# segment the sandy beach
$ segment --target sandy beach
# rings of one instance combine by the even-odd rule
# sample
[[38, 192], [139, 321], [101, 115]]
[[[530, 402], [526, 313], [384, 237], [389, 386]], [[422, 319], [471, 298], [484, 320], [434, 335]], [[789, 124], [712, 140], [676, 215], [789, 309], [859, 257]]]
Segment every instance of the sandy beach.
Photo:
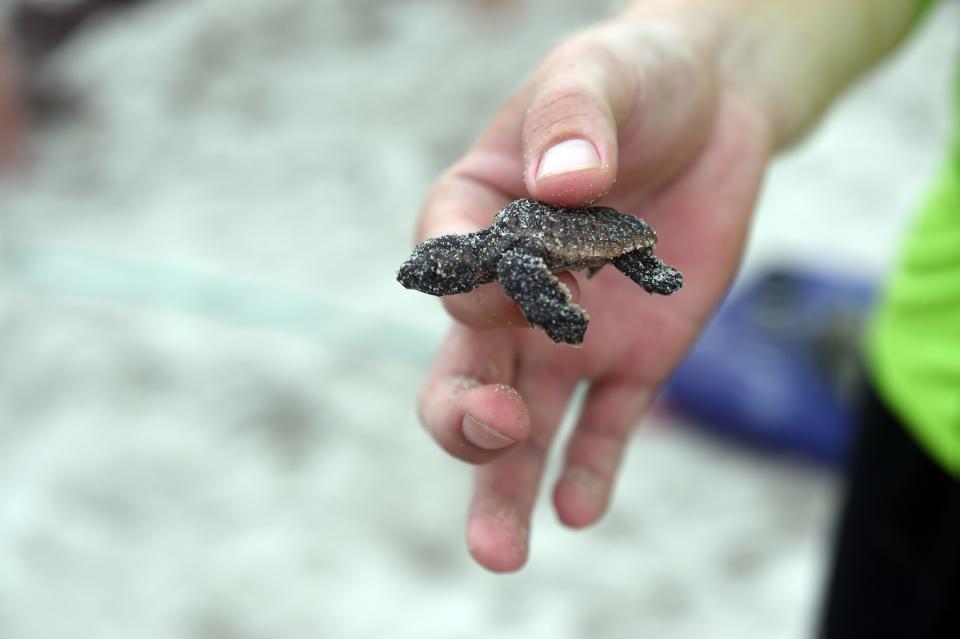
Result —
[[[556, 42], [602, 15], [594, 2], [525, 0], [488, 10], [454, 0], [164, 0], [97, 22], [58, 54], [45, 78], [72, 95], [64, 113], [33, 128], [27, 169], [0, 180], [0, 636], [5, 639], [112, 638], [278, 639], [323, 638], [684, 638], [792, 639], [810, 636], [841, 486], [837, 472], [787, 456], [770, 456], [717, 439], [660, 409], [646, 419], [631, 444], [611, 511], [597, 527], [577, 532], [561, 527], [544, 499], [535, 517], [530, 562], [522, 572], [502, 577], [472, 563], [462, 541], [471, 470], [437, 450], [417, 422], [414, 405], [420, 382], [449, 321], [435, 299], [403, 290], [393, 277], [410, 248], [417, 209], [435, 177], [454, 160]], [[879, 279], [892, 267], [898, 241], [943, 152], [950, 129], [950, 76], [957, 54], [960, 5], [948, 2], [895, 57], [855, 87], [810, 138], [776, 163], [766, 184], [743, 267], [744, 277], [772, 264], [817, 264]]]

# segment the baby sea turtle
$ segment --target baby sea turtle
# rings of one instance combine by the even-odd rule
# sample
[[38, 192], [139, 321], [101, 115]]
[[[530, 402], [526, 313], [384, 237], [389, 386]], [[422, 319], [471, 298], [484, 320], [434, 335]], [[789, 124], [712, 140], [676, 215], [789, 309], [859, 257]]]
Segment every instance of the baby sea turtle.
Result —
[[438, 296], [464, 293], [498, 279], [507, 294], [516, 301], [528, 322], [542, 328], [554, 342], [581, 344], [588, 322], [586, 311], [572, 303], [569, 291], [552, 273], [588, 269], [590, 277], [605, 264], [610, 263], [650, 293], [669, 295], [682, 287], [683, 275], [676, 269], [666, 265], [652, 253], [657, 241], [656, 233], [644, 220], [607, 207], [563, 208], [528, 199], [520, 199], [510, 203], [497, 213], [489, 229], [463, 235], [444, 235], [421, 243], [401, 267], [397, 279], [403, 286]]

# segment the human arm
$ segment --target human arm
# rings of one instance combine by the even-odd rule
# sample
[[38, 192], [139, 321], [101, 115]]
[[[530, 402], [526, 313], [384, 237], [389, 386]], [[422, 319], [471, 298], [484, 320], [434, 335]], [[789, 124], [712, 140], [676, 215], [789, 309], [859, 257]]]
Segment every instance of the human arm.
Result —
[[895, 47], [910, 30], [922, 8], [931, 4], [929, 0], [760, 0], [656, 0], [635, 2], [622, 16], [629, 20], [665, 20], [681, 25], [704, 49], [715, 52], [716, 70], [722, 82], [754, 103], [772, 124], [778, 147], [793, 140], [808, 130], [837, 96], [857, 77]]
[[493, 570], [513, 570], [526, 559], [529, 522], [545, 457], [574, 386], [583, 379], [591, 382], [583, 410], [566, 448], [564, 466], [553, 493], [556, 512], [567, 525], [582, 526], [596, 521], [605, 510], [628, 434], [662, 382], [689, 347], [735, 273], [765, 168], [774, 153], [807, 130], [840, 90], [892, 46], [908, 30], [916, 6], [912, 0], [857, 0], [841, 3], [814, 0], [659, 0], [636, 3], [619, 17], [586, 30], [560, 45], [503, 109], [464, 157], [442, 176], [428, 198], [418, 229], [418, 239], [485, 227], [502, 204], [522, 195], [569, 206], [596, 201], [643, 215], [660, 233], [659, 255], [685, 272], [686, 287], [670, 298], [650, 298], [609, 268], [587, 283], [565, 276], [592, 320], [582, 349], [558, 346], [528, 328], [513, 303], [493, 283], [466, 295], [443, 298], [448, 311], [459, 320], [439, 353], [421, 396], [419, 412], [440, 446], [461, 459], [479, 464], [468, 524], [468, 544], [476, 560]]

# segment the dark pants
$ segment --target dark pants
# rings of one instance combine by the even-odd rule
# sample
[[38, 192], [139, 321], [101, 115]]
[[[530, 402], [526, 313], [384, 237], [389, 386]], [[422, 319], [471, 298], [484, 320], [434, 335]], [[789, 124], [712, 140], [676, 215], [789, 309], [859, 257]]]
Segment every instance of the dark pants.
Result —
[[935, 463], [914, 440], [874, 393], [870, 395], [863, 408], [859, 440], [850, 463], [846, 501], [839, 521], [832, 572], [829, 579], [820, 635], [823, 639], [933, 638], [960, 639], [960, 482]]

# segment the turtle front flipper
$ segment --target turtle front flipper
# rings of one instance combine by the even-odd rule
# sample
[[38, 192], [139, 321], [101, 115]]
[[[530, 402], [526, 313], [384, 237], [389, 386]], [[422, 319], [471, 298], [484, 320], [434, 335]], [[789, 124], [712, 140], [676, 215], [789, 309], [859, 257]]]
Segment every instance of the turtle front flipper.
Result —
[[683, 275], [675, 268], [667, 265], [654, 255], [650, 249], [640, 249], [623, 254], [612, 261], [615, 267], [651, 294], [656, 293], [663, 295], [669, 295], [680, 289], [683, 284]]
[[566, 286], [552, 274], [542, 258], [531, 253], [517, 250], [508, 250], [498, 264], [498, 278], [507, 295], [517, 302], [527, 320], [533, 325], [540, 326], [554, 342], [576, 345], [581, 344], [589, 319], [585, 311], [570, 301], [571, 295]]

